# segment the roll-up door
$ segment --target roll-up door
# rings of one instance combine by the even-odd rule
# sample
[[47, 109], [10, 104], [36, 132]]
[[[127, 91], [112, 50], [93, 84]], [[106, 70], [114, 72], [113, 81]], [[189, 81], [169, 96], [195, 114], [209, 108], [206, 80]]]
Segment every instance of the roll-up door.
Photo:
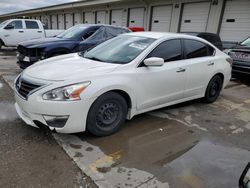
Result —
[[59, 14], [58, 17], [58, 29], [64, 29], [64, 15], [63, 14]]
[[106, 22], [106, 11], [97, 11], [96, 14], [96, 23], [99, 24], [105, 24]]
[[81, 15], [83, 14], [79, 13], [74, 13], [74, 25], [76, 25], [82, 23], [81, 20]]
[[93, 14], [93, 12], [85, 12], [84, 15], [84, 23], [89, 24], [90, 24], [94, 23]]
[[129, 10], [129, 27], [144, 27], [144, 10], [146, 9], [142, 8], [132, 8], [130, 9]]
[[225, 9], [221, 25], [220, 34], [221, 37], [223, 41], [239, 42], [245, 39], [250, 36], [250, 0], [229, 0], [231, 1], [226, 1]]
[[172, 10], [173, 6], [171, 5], [167, 5], [169, 6], [156, 6], [152, 8], [152, 15], [151, 30], [154, 31], [166, 31], [166, 32], [170, 31], [171, 20], [172, 16]]
[[112, 10], [111, 13], [111, 25], [122, 26], [123, 11], [124, 10], [120, 9], [118, 10]]
[[65, 14], [65, 28], [67, 29], [73, 26], [73, 15], [71, 14]]
[[209, 2], [202, 2], [198, 3], [188, 3], [184, 4], [183, 8], [181, 24], [180, 31], [183, 32], [205, 32], [207, 27], [208, 19], [209, 14], [210, 10], [211, 3]]

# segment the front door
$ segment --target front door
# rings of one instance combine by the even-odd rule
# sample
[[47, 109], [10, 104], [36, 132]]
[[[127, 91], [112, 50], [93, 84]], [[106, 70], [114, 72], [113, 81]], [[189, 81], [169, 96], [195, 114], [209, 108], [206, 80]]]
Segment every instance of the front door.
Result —
[[165, 61], [164, 65], [160, 67], [153, 67], [141, 66], [137, 68], [137, 93], [138, 93], [137, 100], [137, 110], [141, 111], [152, 108], [182, 99], [184, 96], [184, 92], [186, 76], [186, 61], [182, 59], [182, 51], [181, 40], [177, 39], [174, 39], [163, 42], [154, 49], [147, 57], [159, 57], [164, 59]]
[[4, 40], [7, 46], [15, 46], [19, 43], [25, 40], [26, 32], [25, 34], [25, 29], [24, 29], [22, 20], [16, 20], [11, 22], [7, 25], [11, 25], [15, 28], [11, 29], [5, 29], [4, 32]]

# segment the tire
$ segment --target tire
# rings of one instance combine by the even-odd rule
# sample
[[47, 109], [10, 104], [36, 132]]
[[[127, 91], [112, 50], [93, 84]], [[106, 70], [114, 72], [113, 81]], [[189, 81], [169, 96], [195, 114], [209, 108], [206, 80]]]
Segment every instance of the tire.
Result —
[[2, 49], [3, 43], [0, 39], [0, 49]]
[[204, 99], [206, 103], [212, 103], [216, 101], [219, 96], [222, 89], [223, 84], [223, 80], [222, 79], [219, 75], [215, 75], [210, 81], [207, 87]]
[[118, 131], [125, 122], [128, 110], [128, 106], [125, 99], [120, 95], [114, 92], [109, 92], [102, 95], [94, 102], [89, 111], [87, 119], [87, 130], [91, 133], [96, 136], [107, 136], [112, 134]]

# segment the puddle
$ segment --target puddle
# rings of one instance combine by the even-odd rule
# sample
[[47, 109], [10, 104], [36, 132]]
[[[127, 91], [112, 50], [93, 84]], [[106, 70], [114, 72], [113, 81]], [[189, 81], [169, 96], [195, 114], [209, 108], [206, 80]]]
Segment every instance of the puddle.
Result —
[[170, 187], [185, 187], [198, 188], [206, 187], [207, 188], [234, 188], [238, 186], [238, 181], [241, 174], [245, 166], [249, 161], [250, 152], [246, 150], [215, 144], [209, 141], [202, 141], [194, 147], [179, 158], [164, 166], [167, 173], [166, 175], [169, 183]]
[[14, 107], [14, 104], [13, 103], [9, 103], [1, 102], [0, 105], [0, 121], [12, 121], [18, 118], [18, 116]]

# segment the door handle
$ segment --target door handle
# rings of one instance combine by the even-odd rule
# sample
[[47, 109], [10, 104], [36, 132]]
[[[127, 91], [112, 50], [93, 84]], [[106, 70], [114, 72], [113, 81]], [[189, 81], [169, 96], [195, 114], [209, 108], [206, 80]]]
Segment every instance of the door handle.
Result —
[[210, 62], [209, 64], [208, 62], [208, 66], [213, 66], [214, 64], [214, 62]]
[[38, 33], [42, 33], [42, 31], [37, 31]]
[[187, 70], [183, 68], [179, 68], [176, 72], [178, 73], [185, 72]]
[[17, 31], [20, 33], [24, 33], [24, 31]]

